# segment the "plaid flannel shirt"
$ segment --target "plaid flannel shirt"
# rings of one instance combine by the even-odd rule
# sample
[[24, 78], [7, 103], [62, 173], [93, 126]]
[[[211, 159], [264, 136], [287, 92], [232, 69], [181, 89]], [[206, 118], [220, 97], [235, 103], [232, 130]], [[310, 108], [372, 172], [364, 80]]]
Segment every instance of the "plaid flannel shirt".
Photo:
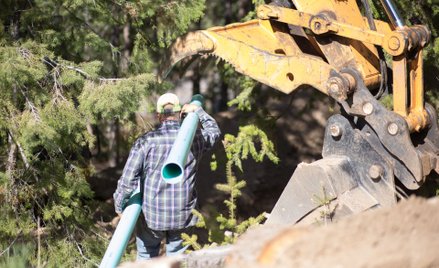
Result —
[[221, 133], [215, 120], [201, 108], [195, 109], [202, 127], [197, 130], [184, 170], [184, 177], [182, 181], [175, 184], [168, 184], [161, 177], [161, 169], [169, 154], [180, 127], [180, 121], [165, 120], [156, 130], [147, 133], [137, 139], [132, 148], [113, 197], [114, 197], [115, 209], [117, 213], [121, 213], [127, 201], [142, 179], [144, 180], [142, 210], [149, 228], [155, 230], [176, 230], [192, 226], [197, 222], [197, 218], [192, 213], [192, 209], [196, 207], [197, 197], [195, 186], [195, 175], [202, 153], [213, 147]]

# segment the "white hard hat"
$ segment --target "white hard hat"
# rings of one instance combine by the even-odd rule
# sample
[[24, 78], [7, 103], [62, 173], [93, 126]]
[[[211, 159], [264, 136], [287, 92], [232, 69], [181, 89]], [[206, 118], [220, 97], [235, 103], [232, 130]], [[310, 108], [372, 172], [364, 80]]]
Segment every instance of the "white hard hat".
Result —
[[164, 107], [167, 105], [173, 105], [172, 112], [179, 112], [181, 109], [180, 103], [178, 98], [175, 94], [171, 93], [166, 93], [162, 95], [158, 98], [156, 110], [159, 113], [164, 113], [165, 111]]

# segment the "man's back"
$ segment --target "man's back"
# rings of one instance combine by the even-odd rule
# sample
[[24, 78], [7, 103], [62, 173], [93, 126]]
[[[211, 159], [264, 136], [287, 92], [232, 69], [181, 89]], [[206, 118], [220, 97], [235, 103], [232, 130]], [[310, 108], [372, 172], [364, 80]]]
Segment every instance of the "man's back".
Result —
[[144, 179], [143, 192], [143, 203], [142, 208], [148, 227], [155, 230], [170, 230], [181, 229], [195, 224], [197, 220], [192, 213], [192, 209], [196, 207], [197, 197], [194, 186], [195, 182], [195, 175], [200, 158], [201, 160], [202, 153], [211, 148], [218, 139], [220, 135], [219, 129], [214, 119], [208, 115], [205, 111], [200, 108], [195, 111], [197, 113], [203, 128], [198, 129], [191, 147], [184, 170], [184, 177], [182, 181], [175, 184], [168, 184], [161, 177], [161, 169], [167, 158], [177, 135], [180, 125], [179, 121], [171, 120], [163, 121], [158, 128], [145, 134], [136, 141], [131, 151], [121, 178], [118, 183], [118, 189], [115, 194], [115, 204], [116, 208], [122, 203], [121, 199], [126, 198], [126, 195], [122, 193], [122, 189], [135, 189], [140, 178]]

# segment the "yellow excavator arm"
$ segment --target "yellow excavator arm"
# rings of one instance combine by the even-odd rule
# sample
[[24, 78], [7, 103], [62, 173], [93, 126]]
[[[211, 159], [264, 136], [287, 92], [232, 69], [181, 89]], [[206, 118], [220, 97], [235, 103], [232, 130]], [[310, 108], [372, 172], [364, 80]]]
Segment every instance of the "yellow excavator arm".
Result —
[[[270, 217], [283, 221], [296, 222], [317, 209], [317, 205], [305, 200], [323, 188], [329, 190], [329, 196], [353, 213], [377, 206], [387, 206], [396, 202], [394, 177], [400, 180], [407, 189], [418, 189], [432, 169], [437, 169], [439, 147], [436, 111], [424, 102], [422, 51], [429, 41], [430, 33], [425, 25], [405, 26], [391, 0], [381, 1], [392, 23], [372, 19], [368, 12], [367, 0], [363, 2], [366, 17], [362, 14], [356, 0], [294, 0], [288, 4], [260, 5], [257, 10], [257, 19], [189, 33], [177, 39], [171, 47], [160, 72], [162, 78], [166, 77], [174, 65], [184, 58], [199, 54], [210, 54], [228, 62], [239, 72], [273, 88], [288, 94], [303, 86], [315, 88], [339, 102], [348, 116], [337, 115], [328, 119], [323, 150], [323, 159], [308, 165], [299, 165]], [[388, 84], [393, 92], [393, 111], [389, 111], [378, 101]], [[387, 81], [389, 71], [382, 53], [387, 53], [391, 58], [392, 81]], [[282, 212], [293, 203], [297, 205], [295, 211]]]

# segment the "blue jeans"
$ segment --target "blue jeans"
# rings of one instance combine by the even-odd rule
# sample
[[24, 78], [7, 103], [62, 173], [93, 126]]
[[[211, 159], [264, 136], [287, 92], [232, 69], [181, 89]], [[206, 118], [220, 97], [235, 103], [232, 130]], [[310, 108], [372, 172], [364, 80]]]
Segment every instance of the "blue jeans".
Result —
[[188, 233], [190, 229], [171, 230], [167, 231], [161, 231], [153, 230], [148, 228], [142, 214], [139, 218], [136, 225], [136, 236], [137, 256], [137, 260], [143, 260], [150, 259], [159, 255], [160, 247], [162, 239], [166, 239], [166, 255], [171, 256], [183, 253], [189, 246], [183, 246], [183, 240], [181, 237], [181, 233]]

